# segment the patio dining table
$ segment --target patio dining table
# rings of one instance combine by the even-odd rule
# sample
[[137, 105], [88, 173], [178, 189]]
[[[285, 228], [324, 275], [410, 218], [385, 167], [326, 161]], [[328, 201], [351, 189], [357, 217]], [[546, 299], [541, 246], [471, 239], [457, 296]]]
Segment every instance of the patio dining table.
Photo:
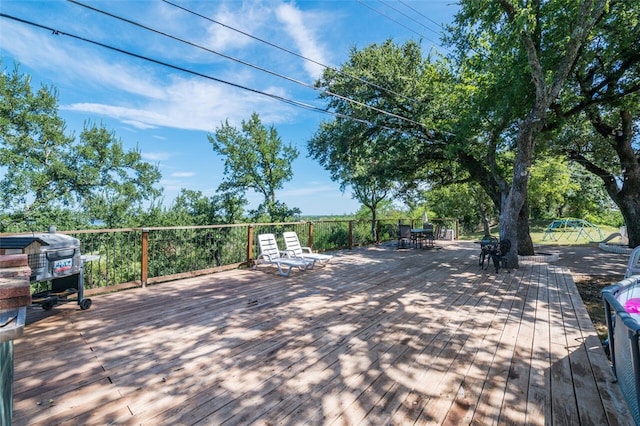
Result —
[[423, 243], [427, 241], [427, 247], [434, 247], [434, 231], [432, 227], [430, 228], [411, 228], [411, 239], [416, 246], [420, 246], [420, 248], [424, 248]]

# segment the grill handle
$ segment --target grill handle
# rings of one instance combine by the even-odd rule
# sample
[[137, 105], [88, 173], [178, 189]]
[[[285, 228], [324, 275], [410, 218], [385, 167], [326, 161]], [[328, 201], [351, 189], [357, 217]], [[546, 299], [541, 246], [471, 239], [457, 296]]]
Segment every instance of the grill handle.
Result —
[[[48, 261], [53, 261], [74, 257], [76, 253], [77, 248], [73, 248], [73, 249], [66, 249], [58, 250], [54, 252], [46, 252], [45, 254]], [[71, 255], [67, 255], [67, 253], [71, 250], [72, 250]]]

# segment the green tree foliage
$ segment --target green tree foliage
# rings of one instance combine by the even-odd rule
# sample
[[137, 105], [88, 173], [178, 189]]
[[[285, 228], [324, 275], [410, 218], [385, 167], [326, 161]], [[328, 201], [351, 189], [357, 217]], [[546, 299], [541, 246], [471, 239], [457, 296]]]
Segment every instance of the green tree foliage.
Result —
[[459, 219], [461, 225], [466, 232], [474, 232], [481, 222], [486, 234], [490, 233], [490, 225], [496, 222], [496, 214], [492, 204], [486, 193], [481, 189], [477, 183], [458, 183], [432, 189], [427, 194], [429, 201], [429, 208], [434, 212], [437, 217], [446, 217]]
[[572, 179], [568, 163], [561, 157], [550, 157], [536, 161], [531, 168], [531, 176], [528, 191], [528, 197], [532, 219], [550, 219], [563, 217], [566, 207], [566, 202], [569, 196], [577, 192], [580, 188], [578, 183]]
[[331, 174], [333, 180], [339, 182], [343, 191], [348, 185], [352, 189], [354, 197], [370, 210], [372, 219], [372, 232], [376, 232], [373, 223], [377, 217], [377, 206], [390, 196], [400, 194], [406, 195], [414, 190], [431, 175], [443, 178], [442, 170], [447, 169], [446, 179], [451, 180], [457, 168], [446, 162], [449, 158], [447, 142], [438, 136], [446, 132], [448, 120], [455, 114], [439, 96], [450, 93], [451, 82], [449, 73], [444, 63], [433, 63], [423, 58], [419, 44], [414, 42], [398, 45], [389, 40], [381, 44], [374, 44], [361, 50], [353, 49], [349, 59], [339, 71], [328, 69], [316, 84], [324, 90], [322, 97], [326, 99], [330, 108], [336, 113], [336, 118], [323, 124], [308, 144], [310, 155], [321, 163]]
[[144, 162], [137, 150], [125, 151], [120, 140], [102, 126], [87, 124], [77, 140], [65, 134], [65, 124], [58, 114], [57, 96], [53, 89], [45, 86], [34, 92], [29, 77], [21, 73], [17, 67], [11, 72], [3, 72], [0, 77], [0, 188], [1, 230], [22, 230], [34, 221], [40, 229], [65, 218], [61, 213], [65, 208], [82, 212], [79, 216], [99, 218], [107, 222], [108, 226], [123, 225], [142, 203], [158, 196], [161, 192], [154, 187], [161, 177], [157, 167]]
[[171, 205], [164, 208], [161, 203], [155, 204], [141, 215], [141, 222], [148, 226], [198, 226], [235, 223], [242, 222], [243, 207], [247, 201], [230, 193], [221, 193], [207, 198], [201, 191], [182, 189]]
[[123, 149], [122, 142], [114, 133], [109, 131], [102, 125], [86, 124], [80, 135], [79, 142], [72, 153], [70, 169], [74, 177], [72, 181], [77, 193], [77, 198], [92, 217], [102, 219], [109, 228], [125, 225], [136, 225], [128, 220], [143, 208], [144, 203], [159, 196], [162, 192], [154, 186], [161, 178], [158, 167], [142, 160], [140, 151], [136, 149], [127, 151]]
[[531, 216], [534, 220], [548, 220], [569, 217], [582, 218], [594, 223], [600, 223], [615, 226], [620, 226], [619, 214], [612, 214], [612, 202], [603, 187], [599, 185], [596, 177], [586, 172], [577, 164], [568, 160], [563, 156], [549, 156], [536, 160], [531, 169], [531, 177], [528, 194]]
[[611, 1], [609, 10], [597, 24], [570, 77], [568, 89], [563, 90], [561, 98], [552, 105], [549, 122], [546, 127], [553, 135], [552, 146], [599, 179], [602, 187], [619, 209], [627, 226], [630, 247], [640, 246], [640, 161], [638, 156], [640, 107], [640, 10], [639, 2]]
[[573, 217], [582, 218], [594, 223], [617, 227], [623, 226], [625, 223], [623, 218], [604, 188], [600, 179], [595, 175], [584, 170], [584, 168], [575, 162], [569, 162], [569, 169], [574, 189], [566, 194], [566, 200], [564, 205], [558, 213], [557, 217]]
[[[349, 60], [338, 70], [327, 69], [316, 85], [325, 91], [320, 97], [327, 99], [328, 105], [338, 116], [333, 121], [324, 123], [311, 145], [328, 145], [332, 138], [337, 146], [334, 152], [324, 157], [327, 166], [342, 164], [348, 160], [378, 174], [387, 182], [402, 182], [412, 186], [423, 180], [431, 169], [449, 157], [447, 143], [441, 136], [450, 130], [450, 120], [457, 114], [442, 97], [450, 96], [453, 83], [446, 63], [423, 58], [419, 44], [411, 41], [399, 46], [389, 40], [381, 44], [374, 44], [361, 50], [352, 50]], [[319, 138], [324, 138], [326, 143], [318, 144]]]
[[461, 1], [461, 12], [457, 15], [453, 38], [461, 53], [463, 66], [472, 66], [479, 75], [491, 76], [491, 80], [512, 83], [501, 87], [501, 91], [511, 104], [517, 101], [524, 103], [521, 108], [515, 109], [517, 116], [507, 117], [507, 121], [503, 123], [505, 129], [514, 128], [515, 159], [509, 191], [502, 204], [500, 227], [501, 237], [510, 239], [515, 249], [510, 252], [507, 259], [510, 264], [517, 265], [517, 254], [533, 254], [533, 246], [520, 247], [526, 241], [521, 238], [524, 233], [519, 227], [522, 212], [527, 212], [527, 192], [536, 139], [546, 124], [549, 110], [564, 87], [593, 28], [605, 13], [608, 1], [596, 0], [540, 2], [482, 1]]
[[207, 135], [214, 151], [225, 158], [224, 169], [225, 177], [218, 190], [226, 193], [230, 192], [252, 190], [263, 196], [263, 202], [256, 211], [250, 212], [256, 219], [266, 214], [270, 221], [287, 220], [300, 213], [299, 208], [291, 208], [276, 200], [275, 192], [293, 177], [292, 162], [298, 157], [299, 153], [292, 145], [284, 145], [273, 126], [266, 128], [262, 123], [257, 113], [253, 113], [250, 119], [241, 123], [241, 131], [226, 122], [216, 129], [215, 135]]
[[66, 155], [71, 150], [73, 139], [65, 135], [64, 121], [58, 116], [56, 95], [53, 89], [42, 87], [33, 93], [29, 76], [21, 75], [17, 66], [11, 73], [3, 72], [0, 76], [0, 165], [4, 168], [0, 186], [0, 206], [5, 217], [11, 217], [13, 221], [27, 220], [33, 217], [35, 212], [51, 203], [65, 204], [71, 202], [69, 182], [71, 178]]
[[333, 180], [338, 182], [343, 192], [348, 185], [352, 190], [352, 197], [368, 209], [371, 222], [371, 229], [372, 237], [377, 241], [376, 228], [376, 223], [378, 216], [378, 208], [393, 192], [396, 186], [396, 182], [390, 178], [386, 177], [388, 174], [385, 168], [390, 166], [385, 162], [385, 157], [375, 149], [376, 144], [363, 142], [355, 143], [353, 138], [342, 132], [344, 123], [336, 121], [323, 123], [318, 131], [308, 143], [309, 155], [318, 161], [329, 172]]

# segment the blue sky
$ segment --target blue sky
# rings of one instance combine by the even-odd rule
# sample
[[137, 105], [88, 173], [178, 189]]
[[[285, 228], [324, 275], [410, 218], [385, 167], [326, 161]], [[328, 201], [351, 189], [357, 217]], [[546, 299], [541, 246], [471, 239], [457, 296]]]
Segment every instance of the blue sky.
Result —
[[[350, 48], [361, 48], [390, 38], [399, 43], [412, 39], [420, 41], [425, 53], [444, 50], [438, 44], [443, 25], [451, 21], [458, 8], [453, 0], [385, 1], [191, 1], [187, 0], [79, 1], [115, 16], [108, 16], [70, 1], [1, 0], [0, 12], [78, 37], [72, 37], [0, 17], [0, 56], [3, 68], [10, 69], [18, 62], [22, 72], [31, 75], [36, 88], [41, 83], [55, 87], [58, 91], [60, 112], [70, 131], [78, 135], [86, 121], [100, 122], [116, 133], [126, 147], [138, 147], [146, 161], [158, 164], [163, 176], [164, 201], [168, 206], [181, 188], [197, 190], [208, 196], [214, 194], [223, 177], [223, 159], [215, 155], [207, 138], [225, 120], [237, 127], [255, 111], [266, 126], [274, 125], [283, 142], [296, 146], [301, 154], [293, 164], [294, 177], [277, 194], [277, 198], [291, 207], [299, 207], [304, 215], [351, 214], [360, 208], [348, 189], [342, 194], [338, 186], [318, 163], [307, 157], [306, 145], [322, 120], [330, 120], [332, 116], [293, 106], [256, 92], [262, 92], [321, 108], [318, 92], [308, 87], [322, 74], [322, 65], [338, 67], [348, 59]], [[203, 75], [199, 76], [108, 49], [90, 42], [100, 43]], [[255, 194], [247, 193], [252, 208], [262, 200]], [[115, 17], [135, 22], [145, 29]], [[274, 75], [254, 67], [271, 71]]]

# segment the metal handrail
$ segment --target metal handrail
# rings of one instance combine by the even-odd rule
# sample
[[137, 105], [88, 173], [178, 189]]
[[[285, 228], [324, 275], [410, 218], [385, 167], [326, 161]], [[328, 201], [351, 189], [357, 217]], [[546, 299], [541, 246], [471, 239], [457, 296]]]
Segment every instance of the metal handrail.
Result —
[[[250, 267], [257, 254], [257, 234], [274, 233], [284, 248], [283, 231], [295, 231], [303, 244], [321, 252], [375, 244], [397, 238], [386, 234], [386, 224], [399, 223], [397, 219], [381, 219], [376, 222], [376, 233], [371, 233], [371, 219], [347, 219], [272, 223], [250, 223], [197, 226], [148, 227], [107, 229], [89, 229], [58, 232], [80, 239], [80, 250], [83, 255], [95, 255], [97, 259], [85, 264], [84, 275], [85, 287], [90, 293], [100, 291], [134, 287], [241, 267]], [[413, 219], [399, 221], [413, 224]]]

